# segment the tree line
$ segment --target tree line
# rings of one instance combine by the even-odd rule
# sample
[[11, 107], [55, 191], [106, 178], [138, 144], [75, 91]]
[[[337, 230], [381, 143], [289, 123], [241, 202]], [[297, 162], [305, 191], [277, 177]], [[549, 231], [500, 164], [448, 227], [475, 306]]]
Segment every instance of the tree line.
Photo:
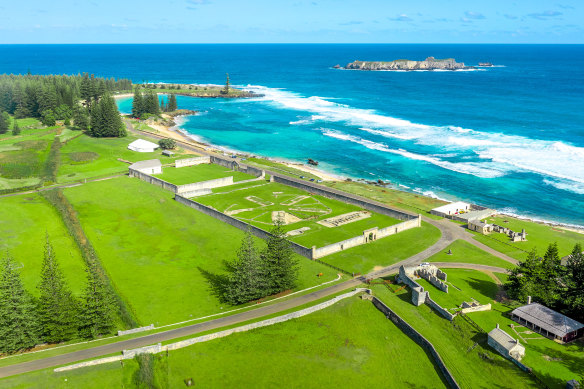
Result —
[[219, 289], [222, 300], [233, 305], [237, 305], [278, 293], [286, 290], [293, 289], [296, 285], [298, 274], [298, 264], [293, 251], [282, 227], [282, 223], [278, 221], [274, 226], [263, 250], [259, 251], [255, 244], [254, 239], [250, 231], [247, 232], [237, 253], [237, 257], [234, 261], [225, 263], [229, 275], [222, 279]]
[[526, 301], [529, 296], [547, 306], [562, 312], [584, 323], [584, 255], [580, 244], [575, 245], [564, 266], [559, 255], [557, 242], [549, 245], [543, 257], [539, 256], [537, 250], [533, 249], [528, 255], [525, 261], [520, 261], [518, 265], [511, 270], [505, 288], [509, 297], [522, 302]]
[[132, 116], [136, 118], [145, 119], [150, 116], [156, 116], [161, 114], [161, 112], [174, 112], [177, 108], [176, 94], [170, 94], [166, 103], [162, 97], [159, 102], [157, 94], [154, 90], [148, 89], [144, 91], [139, 87], [135, 87], [132, 107]]
[[[108, 98], [113, 92], [132, 90], [132, 83], [129, 79], [100, 78], [86, 73], [82, 75], [0, 75], [0, 115], [4, 112], [14, 115], [15, 119], [29, 117], [38, 118], [45, 126], [54, 126], [57, 120], [63, 120], [66, 126], [73, 120], [77, 128], [88, 131], [89, 135], [96, 136], [124, 136], [125, 132], [117, 108]], [[100, 111], [98, 115], [91, 115], [95, 107]], [[0, 122], [0, 130], [3, 128]]]
[[105, 278], [97, 267], [90, 265], [86, 267], [87, 283], [80, 299], [75, 297], [68, 286], [47, 235], [41, 271], [41, 278], [38, 284], [39, 295], [37, 299], [23, 287], [18, 265], [9, 255], [3, 258], [0, 264], [0, 353], [9, 353], [31, 348], [42, 342], [57, 343], [74, 339], [79, 337], [92, 338], [112, 332], [114, 325], [115, 302], [108, 290]]

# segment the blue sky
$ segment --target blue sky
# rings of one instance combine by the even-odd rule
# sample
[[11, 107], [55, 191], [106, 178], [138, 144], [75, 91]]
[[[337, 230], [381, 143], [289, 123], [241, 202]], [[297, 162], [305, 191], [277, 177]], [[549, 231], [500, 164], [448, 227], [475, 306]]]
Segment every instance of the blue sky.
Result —
[[474, 1], [445, 0], [441, 1], [350, 0], [142, 0], [23, 0], [14, 2], [0, 1], [0, 12], [3, 22], [0, 26], [0, 43], [321, 43], [335, 42], [342, 43], [584, 43], [584, 2], [580, 0], [563, 0], [559, 2], [536, 0], [509, 1], [501, 0]]

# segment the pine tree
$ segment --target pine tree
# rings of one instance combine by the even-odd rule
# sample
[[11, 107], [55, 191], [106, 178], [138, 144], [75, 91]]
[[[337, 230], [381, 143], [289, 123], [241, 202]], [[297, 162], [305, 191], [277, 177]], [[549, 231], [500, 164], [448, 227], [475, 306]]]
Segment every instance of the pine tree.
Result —
[[261, 267], [261, 260], [253, 239], [252, 233], [248, 230], [237, 253], [237, 259], [233, 262], [229, 264], [230, 273], [228, 277], [228, 284], [225, 292], [224, 299], [228, 302], [234, 305], [241, 304], [256, 299], [260, 298], [266, 295], [266, 284]]
[[81, 306], [80, 323], [79, 330], [82, 336], [89, 338], [94, 338], [100, 335], [109, 333], [113, 328], [114, 306], [114, 299], [111, 295], [105, 278], [96, 265], [92, 263], [86, 268], [87, 276], [87, 284]]
[[229, 92], [230, 86], [230, 82], [229, 75], [230, 74], [226, 73], [226, 82], [225, 86], [221, 92], [223, 94], [228, 94]]
[[582, 252], [582, 247], [580, 244], [576, 244], [569, 257], [566, 267], [567, 271], [566, 274], [565, 283], [567, 288], [566, 295], [566, 302], [570, 311], [575, 317], [581, 321], [584, 319], [584, 255]]
[[9, 126], [8, 122], [6, 119], [4, 112], [0, 111], [0, 134], [4, 134], [8, 132]]
[[91, 136], [98, 137], [122, 137], [128, 135], [116, 105], [115, 101], [111, 95], [106, 94], [95, 104], [91, 113], [91, 127], [89, 133]]
[[178, 108], [177, 103], [177, 99], [175, 94], [171, 94], [169, 97], [167, 108], [167, 111], [172, 112], [177, 110]]
[[156, 92], [150, 89], [149, 89], [145, 95], [144, 100], [144, 112], [147, 113], [154, 115], [159, 115], [160, 113], [160, 109]]
[[16, 351], [33, 347], [38, 343], [39, 337], [39, 330], [38, 319], [35, 305], [32, 296], [24, 289], [15, 263], [10, 257], [6, 257], [1, 261], [0, 272], [0, 352], [9, 353]]
[[92, 90], [91, 81], [88, 74], [86, 73], [85, 72], [81, 81], [80, 86], [80, 96], [83, 101], [84, 106], [89, 110], [91, 109]]
[[47, 235], [46, 240], [44, 258], [41, 269], [41, 280], [38, 286], [40, 293], [38, 305], [39, 319], [42, 330], [42, 336], [44, 341], [51, 343], [56, 343], [72, 339], [76, 336], [77, 328], [76, 324], [77, 316], [77, 308], [76, 303], [71, 293], [66, 284], [63, 274], [55, 257], [53, 248]]
[[539, 293], [538, 281], [541, 277], [541, 259], [538, 255], [535, 247], [528, 255], [525, 261], [520, 261], [516, 267], [511, 270], [505, 288], [509, 297], [519, 301], [526, 301], [527, 296], [538, 297]]
[[16, 119], [14, 119], [13, 129], [12, 131], [12, 135], [19, 135], [21, 132], [20, 127], [19, 127]]
[[562, 291], [562, 287], [559, 281], [563, 274], [563, 270], [561, 266], [561, 261], [557, 244], [557, 242], [549, 245], [543, 257], [541, 274], [538, 278], [537, 283], [539, 290], [539, 297], [545, 305], [552, 306], [560, 299]]
[[90, 119], [87, 112], [86, 108], [85, 108], [81, 106], [77, 106], [75, 110], [74, 115], [73, 117], [75, 126], [81, 130], [86, 131], [89, 129]]
[[267, 284], [267, 294], [269, 295], [281, 292], [282, 291], [295, 288], [298, 275], [298, 262], [294, 257], [294, 253], [283, 229], [283, 224], [281, 220], [277, 220], [272, 230], [270, 231], [271, 235], [267, 241], [267, 246], [262, 253], [262, 267]]
[[140, 118], [144, 112], [144, 98], [141, 89], [137, 87], [134, 92], [134, 95], [132, 107], [132, 116], [136, 118]]

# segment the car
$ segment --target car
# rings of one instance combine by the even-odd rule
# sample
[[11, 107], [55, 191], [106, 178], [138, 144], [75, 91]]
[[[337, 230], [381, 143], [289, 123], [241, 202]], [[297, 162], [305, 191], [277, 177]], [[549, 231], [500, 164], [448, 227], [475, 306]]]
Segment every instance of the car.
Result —
[[322, 183], [323, 181], [319, 179], [320, 180], [315, 181], [318, 183]]
[[430, 266], [430, 263], [426, 262], [423, 262], [419, 265], [422, 266]]
[[231, 155], [231, 158], [237, 158], [237, 156], [235, 155]]
[[305, 176], [301, 176], [298, 178], [303, 179], [305, 178]]
[[311, 178], [310, 181], [313, 182], [316, 180], [313, 178]]

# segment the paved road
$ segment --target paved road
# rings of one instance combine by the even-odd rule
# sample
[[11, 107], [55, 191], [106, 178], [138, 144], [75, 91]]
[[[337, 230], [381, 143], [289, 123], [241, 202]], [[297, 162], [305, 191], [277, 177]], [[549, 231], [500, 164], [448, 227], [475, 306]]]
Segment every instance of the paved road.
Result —
[[[495, 251], [472, 239], [472, 235], [457, 224], [444, 220], [423, 219], [441, 230], [442, 235], [438, 242], [423, 251], [395, 264], [373, 272], [365, 276], [356, 278], [301, 296], [233, 315], [158, 333], [69, 353], [28, 362], [8, 366], [0, 367], [0, 378], [33, 371], [77, 362], [119, 352], [125, 349], [132, 349], [199, 333], [256, 319], [300, 306], [334, 294], [359, 285], [367, 279], [382, 277], [395, 273], [401, 265], [412, 265], [421, 262], [435, 254], [440, 252], [457, 239], [462, 239], [511, 263], [516, 263], [514, 259]], [[447, 267], [454, 265], [465, 268], [495, 272], [505, 272], [505, 269], [485, 265], [465, 264], [439, 263], [440, 266]], [[211, 154], [203, 150], [180, 141], [182, 147], [203, 154]], [[140, 133], [139, 135], [159, 139], [164, 137], [156, 135]], [[129, 131], [135, 132], [130, 122], [125, 121]], [[309, 185], [319, 186], [308, 181]], [[360, 196], [350, 196], [358, 199]], [[274, 172], [266, 171], [269, 175]], [[303, 185], [308, 182], [302, 180]]]

